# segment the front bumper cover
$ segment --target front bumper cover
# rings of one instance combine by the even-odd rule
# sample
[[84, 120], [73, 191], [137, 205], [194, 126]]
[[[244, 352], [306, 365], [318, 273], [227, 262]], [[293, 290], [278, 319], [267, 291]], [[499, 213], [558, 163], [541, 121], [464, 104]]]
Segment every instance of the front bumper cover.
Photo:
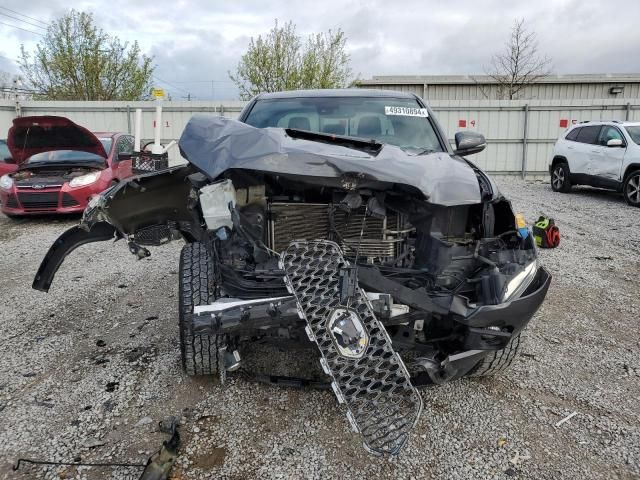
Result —
[[[547, 293], [552, 277], [545, 268], [540, 267], [533, 282], [520, 298], [501, 304], [470, 308], [461, 301], [454, 300], [448, 313], [453, 321], [461, 325], [465, 330], [465, 348], [477, 350], [495, 350], [503, 348], [513, 336], [518, 334], [527, 324], [541, 305]], [[299, 325], [300, 321], [295, 305], [295, 299], [291, 296], [280, 297], [199, 306], [191, 318], [195, 333], [212, 335], [254, 333], [258, 330], [273, 326], [281, 327]], [[410, 313], [404, 315], [381, 320], [385, 326], [396, 325], [404, 321], [410, 321], [416, 314]], [[441, 312], [443, 307], [438, 307]]]
[[460, 313], [453, 313], [454, 321], [466, 327], [466, 333], [464, 344], [465, 349], [495, 350], [504, 348], [513, 336], [517, 335], [528, 323], [539, 308], [545, 298], [551, 282], [551, 274], [543, 267], [539, 267], [534, 279], [522, 296], [516, 299], [502, 304], [477, 307], [473, 309], [457, 306]]

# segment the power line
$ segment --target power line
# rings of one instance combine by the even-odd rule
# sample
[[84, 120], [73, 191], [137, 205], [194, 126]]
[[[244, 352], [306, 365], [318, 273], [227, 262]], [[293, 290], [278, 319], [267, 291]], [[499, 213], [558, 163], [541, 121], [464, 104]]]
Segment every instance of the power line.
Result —
[[48, 23], [36, 18], [28, 16], [17, 11], [10, 9], [9, 8], [0, 6], [0, 9], [2, 9], [13, 13], [18, 15], [40, 23], [48, 27]]
[[10, 18], [17, 21], [25, 23], [32, 26], [46, 30], [47, 30], [47, 27], [42, 26], [19, 18], [2, 12], [0, 12], [0, 15]]
[[15, 25], [10, 24], [3, 22], [0, 21], [0, 24], [15, 28], [27, 32], [43, 37], [45, 36], [41, 33], [32, 31], [32, 30], [25, 29]]
[[235, 83], [231, 80], [190, 80], [188, 81], [173, 81], [176, 83], [180, 83], [184, 84], [185, 83], [189, 84], [194, 83], [205, 83], [209, 84], [214, 83], [230, 83], [228, 84]]
[[176, 89], [180, 90], [185, 93], [189, 93], [189, 92], [180, 87], [177, 86], [173, 84], [162, 79], [156, 75], [153, 75], [153, 78], [158, 81], [170, 86]]
[[152, 78], [171, 87], [183, 92], [184, 93], [188, 94], [191, 93], [182, 88], [172, 84], [160, 78], [156, 75], [152, 75]]

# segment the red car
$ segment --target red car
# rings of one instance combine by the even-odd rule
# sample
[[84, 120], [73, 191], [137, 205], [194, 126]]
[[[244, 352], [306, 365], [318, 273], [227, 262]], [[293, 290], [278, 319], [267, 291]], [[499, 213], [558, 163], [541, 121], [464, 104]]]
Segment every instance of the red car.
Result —
[[0, 211], [9, 216], [58, 213], [62, 214], [82, 212], [91, 198], [123, 179], [132, 175], [133, 136], [121, 133], [93, 133], [63, 117], [47, 116], [15, 118], [8, 134], [7, 145], [13, 159], [17, 165], [16, 171], [0, 176]]

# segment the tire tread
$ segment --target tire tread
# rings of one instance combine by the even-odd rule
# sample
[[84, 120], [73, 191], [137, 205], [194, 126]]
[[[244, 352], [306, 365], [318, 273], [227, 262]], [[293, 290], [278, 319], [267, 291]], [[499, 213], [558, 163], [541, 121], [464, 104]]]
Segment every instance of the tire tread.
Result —
[[219, 355], [219, 347], [224, 344], [222, 336], [198, 335], [193, 334], [190, 322], [185, 319], [185, 315], [192, 313], [195, 306], [208, 304], [215, 300], [215, 281], [213, 261], [205, 244], [198, 242], [185, 244], [181, 252], [179, 274], [179, 299], [180, 303], [179, 322], [182, 364], [185, 371], [189, 376], [204, 375], [218, 375]]
[[627, 186], [627, 184], [632, 177], [639, 173], [640, 173], [640, 170], [633, 170], [627, 174], [624, 180], [622, 190], [623, 196], [627, 204], [634, 207], [640, 207], [640, 203], [635, 203], [629, 199], [626, 192]]
[[522, 343], [521, 335], [519, 334], [511, 340], [504, 349], [489, 352], [466, 376], [475, 377], [490, 376], [504, 371], [508, 369], [518, 355], [520, 347]]

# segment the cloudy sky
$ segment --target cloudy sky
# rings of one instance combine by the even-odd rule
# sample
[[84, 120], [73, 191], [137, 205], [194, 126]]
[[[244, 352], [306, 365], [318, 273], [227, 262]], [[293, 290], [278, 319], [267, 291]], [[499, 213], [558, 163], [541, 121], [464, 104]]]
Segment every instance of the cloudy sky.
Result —
[[640, 73], [640, 1], [545, 0], [527, 1], [479, 0], [418, 1], [336, 0], [309, 1], [281, 0], [260, 1], [166, 0], [143, 1], [111, 0], [89, 0], [74, 2], [55, 0], [3, 0], [0, 15], [0, 71], [16, 72], [20, 43], [29, 51], [41, 39], [45, 24], [72, 8], [92, 12], [98, 25], [124, 40], [138, 40], [144, 52], [154, 56], [156, 65], [155, 82], [177, 99], [189, 94], [196, 99], [237, 99], [237, 92], [227, 74], [237, 63], [251, 37], [268, 32], [276, 18], [281, 22], [292, 20], [302, 36], [339, 27], [347, 34], [352, 71], [362, 79], [375, 75], [412, 74], [481, 74], [492, 54], [501, 49], [516, 18], [524, 18], [529, 28], [538, 33], [541, 52], [552, 58], [554, 73]]

